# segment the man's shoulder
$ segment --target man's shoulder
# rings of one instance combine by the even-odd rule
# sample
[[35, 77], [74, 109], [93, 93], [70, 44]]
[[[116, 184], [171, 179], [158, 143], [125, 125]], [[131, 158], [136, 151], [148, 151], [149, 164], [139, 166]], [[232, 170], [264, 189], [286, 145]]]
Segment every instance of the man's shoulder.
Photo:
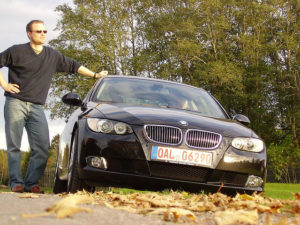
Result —
[[5, 50], [4, 52], [8, 53], [9, 54], [19, 54], [20, 52], [23, 53], [23, 52], [27, 52], [27, 50], [30, 46], [29, 43], [25, 43], [23, 44], [17, 44], [13, 45]]
[[11, 49], [18, 49], [16, 50], [21, 49], [28, 48], [30, 46], [29, 43], [24, 43], [22, 44], [16, 44], [12, 46], [11, 45]]

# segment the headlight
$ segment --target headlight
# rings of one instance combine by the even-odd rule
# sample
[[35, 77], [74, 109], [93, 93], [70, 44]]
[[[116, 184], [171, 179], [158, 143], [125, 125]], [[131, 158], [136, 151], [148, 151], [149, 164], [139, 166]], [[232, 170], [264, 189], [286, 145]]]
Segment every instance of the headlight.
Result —
[[131, 128], [128, 124], [120, 122], [105, 119], [89, 118], [88, 117], [87, 122], [88, 126], [92, 131], [104, 133], [119, 134], [126, 134], [131, 133], [133, 132]]
[[113, 123], [111, 121], [105, 120], [100, 120], [96, 122], [96, 130], [93, 130], [97, 132], [107, 133], [111, 133], [113, 130]]
[[256, 152], [260, 152], [263, 150], [264, 146], [264, 144], [262, 140], [254, 138], [244, 138], [240, 137], [238, 138], [234, 138], [232, 141], [232, 146], [237, 149], [247, 151]]
[[126, 133], [128, 129], [128, 125], [124, 123], [119, 122], [114, 125], [114, 129], [117, 134], [124, 134]]

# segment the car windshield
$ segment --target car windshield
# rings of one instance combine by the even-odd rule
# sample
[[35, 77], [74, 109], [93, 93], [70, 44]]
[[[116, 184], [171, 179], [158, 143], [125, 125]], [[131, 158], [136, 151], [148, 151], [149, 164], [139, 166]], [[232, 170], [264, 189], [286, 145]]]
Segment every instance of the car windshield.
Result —
[[113, 77], [108, 77], [103, 79], [95, 94], [93, 96], [93, 101], [99, 102], [120, 103], [128, 105], [135, 105], [168, 108], [192, 111], [203, 114], [201, 115], [217, 118], [226, 118], [224, 113], [216, 101], [205, 91], [201, 89], [177, 83], [167, 82], [155, 80]]

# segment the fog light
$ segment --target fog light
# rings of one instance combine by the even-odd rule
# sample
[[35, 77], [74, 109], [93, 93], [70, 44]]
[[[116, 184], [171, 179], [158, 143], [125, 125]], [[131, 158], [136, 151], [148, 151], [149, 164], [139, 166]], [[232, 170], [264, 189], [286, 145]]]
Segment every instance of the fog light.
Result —
[[106, 171], [107, 167], [107, 160], [105, 158], [101, 157], [88, 157], [87, 160], [87, 162], [90, 166], [98, 168], [105, 169]]
[[252, 175], [251, 174], [248, 178], [247, 183], [246, 181], [246, 186], [249, 187], [261, 187], [263, 183], [263, 179], [260, 177]]

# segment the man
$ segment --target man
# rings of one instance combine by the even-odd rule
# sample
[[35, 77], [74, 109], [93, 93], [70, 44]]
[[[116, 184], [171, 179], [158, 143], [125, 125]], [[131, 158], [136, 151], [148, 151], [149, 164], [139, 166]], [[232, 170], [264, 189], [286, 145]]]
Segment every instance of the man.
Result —
[[[5, 127], [7, 147], [10, 187], [13, 192], [21, 192], [25, 191], [35, 193], [44, 193], [38, 186], [38, 180], [42, 176], [45, 169], [48, 157], [48, 152], [50, 143], [49, 138], [48, 124], [43, 110], [53, 74], [57, 72], [79, 73], [85, 76], [97, 78], [108, 75], [106, 70], [99, 73], [95, 73], [83, 66], [74, 60], [64, 56], [57, 51], [49, 47], [44, 46], [47, 32], [42, 21], [38, 20], [33, 20], [27, 24], [26, 31], [30, 42], [25, 44], [15, 45], [0, 53], [0, 69], [4, 66], [9, 68], [8, 82], [5, 81], [0, 71], [0, 85], [5, 91], [6, 99], [4, 109]], [[23, 130], [24, 126], [27, 131], [29, 143], [31, 150], [31, 155], [26, 175], [24, 180], [21, 173], [21, 153], [20, 149]]]

